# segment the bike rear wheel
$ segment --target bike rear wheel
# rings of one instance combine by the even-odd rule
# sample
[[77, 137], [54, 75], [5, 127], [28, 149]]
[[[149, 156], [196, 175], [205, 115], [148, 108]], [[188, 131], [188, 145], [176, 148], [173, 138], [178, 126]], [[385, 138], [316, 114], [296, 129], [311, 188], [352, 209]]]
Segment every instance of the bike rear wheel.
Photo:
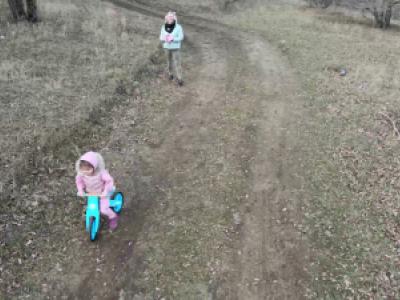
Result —
[[112, 197], [113, 200], [117, 203], [113, 208], [114, 211], [118, 214], [120, 213], [123, 207], [124, 201], [124, 197], [122, 193], [123, 192], [116, 192]]

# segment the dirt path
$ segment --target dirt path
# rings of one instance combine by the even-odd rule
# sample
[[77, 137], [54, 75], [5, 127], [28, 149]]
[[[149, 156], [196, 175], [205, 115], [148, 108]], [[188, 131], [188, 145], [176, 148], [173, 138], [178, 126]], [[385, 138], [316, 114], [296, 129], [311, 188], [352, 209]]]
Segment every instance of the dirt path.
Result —
[[296, 189], [296, 178], [290, 173], [297, 170], [290, 165], [291, 148], [296, 144], [291, 140], [299, 137], [294, 125], [299, 116], [301, 104], [297, 95], [298, 89], [295, 79], [288, 69], [286, 64], [273, 49], [260, 40], [256, 40], [248, 45], [249, 58], [256, 67], [257, 73], [261, 78], [260, 83], [261, 93], [257, 102], [259, 114], [254, 120], [253, 130], [255, 146], [255, 157], [250, 165], [251, 173], [251, 191], [245, 209], [244, 225], [241, 235], [241, 249], [237, 258], [237, 267], [242, 270], [239, 279], [238, 299], [301, 299], [304, 295], [304, 284], [307, 278], [304, 270], [306, 250], [302, 244], [300, 235], [293, 227], [301, 221], [300, 210], [301, 208], [294, 193]]
[[[143, 283], [151, 270], [143, 261], [151, 247], [163, 251], [164, 263], [173, 258], [177, 250], [163, 249], [160, 234], [170, 235], [172, 223], [192, 218], [197, 221], [196, 216], [205, 211], [227, 216], [233, 224], [225, 236], [226, 228], [214, 228], [213, 219], [194, 224], [201, 230], [216, 234], [207, 240], [221, 242], [220, 246], [206, 245], [210, 252], [202, 254], [213, 262], [220, 262], [210, 273], [209, 282], [195, 282], [169, 297], [175, 299], [301, 299], [305, 293], [306, 274], [303, 270], [306, 251], [294, 225], [301, 222], [300, 206], [295, 193], [297, 186], [294, 174], [296, 169], [290, 158], [299, 136], [296, 127], [301, 109], [298, 86], [284, 59], [258, 36], [234, 31], [226, 26], [199, 18], [182, 18], [184, 24], [187, 37], [185, 57], [186, 86], [180, 89], [156, 77], [150, 84], [149, 93], [144, 96], [146, 102], [153, 101], [152, 110], [137, 112], [138, 106], [127, 106], [114, 121], [114, 130], [102, 152], [111, 160], [118, 153], [112, 168], [119, 171], [117, 180], [124, 190], [128, 190], [128, 200], [120, 229], [114, 234], [105, 232], [98, 242], [89, 246], [81, 241], [69, 250], [75, 253], [76, 260], [66, 267], [61, 280], [52, 280], [51, 296], [85, 299], [162, 299], [157, 289], [151, 294], [143, 290]], [[154, 18], [158, 22], [162, 12], [138, 3], [130, 4], [119, 0], [109, 2]], [[138, 128], [131, 127], [130, 116], [133, 111], [142, 115]], [[134, 136], [147, 131], [146, 143], [138, 143]], [[203, 260], [199, 265], [199, 271], [209, 264]], [[208, 35], [201, 35], [205, 27]], [[180, 281], [177, 271], [175, 281]], [[218, 234], [225, 237], [221, 241]]]

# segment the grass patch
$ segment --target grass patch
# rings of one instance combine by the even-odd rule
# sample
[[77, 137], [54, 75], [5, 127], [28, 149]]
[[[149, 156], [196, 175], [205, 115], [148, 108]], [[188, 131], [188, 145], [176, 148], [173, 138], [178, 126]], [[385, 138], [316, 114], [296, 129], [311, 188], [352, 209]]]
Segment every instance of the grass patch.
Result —
[[0, 98], [1, 107], [0, 112], [0, 166], [4, 172], [0, 184], [1, 193], [0, 226], [1, 231], [0, 254], [1, 260], [0, 297], [8, 298], [20, 295], [29, 295], [42, 289], [36, 276], [34, 282], [30, 282], [29, 275], [39, 273], [41, 277], [54, 267], [54, 260], [59, 265], [67, 264], [70, 259], [67, 255], [65, 245], [76, 237], [77, 228], [81, 229], [81, 205], [71, 195], [74, 160], [85, 147], [93, 149], [105, 142], [104, 138], [111, 132], [112, 119], [106, 119], [112, 109], [133, 100], [135, 82], [146, 76], [147, 68], [143, 65], [149, 61], [149, 55], [157, 50], [157, 41], [148, 43], [143, 37], [147, 28], [152, 28], [151, 21], [133, 13], [128, 17], [135, 19], [135, 23], [127, 23], [127, 15], [110, 5], [89, 0], [82, 4], [69, 1], [45, 1], [39, 1], [42, 22], [33, 26], [25, 22], [9, 23], [7, 4], [0, 3], [0, 20], [1, 28], [0, 35], [5, 36], [0, 41], [0, 87], [2, 91]]
[[[399, 86], [400, 88], [398, 61], [400, 50], [397, 30], [382, 31], [371, 27], [362, 20], [350, 19], [327, 14], [314, 10], [305, 10], [291, 6], [270, 5], [237, 13], [229, 24], [260, 32], [286, 55], [302, 83], [308, 112], [300, 126], [304, 128], [301, 140], [305, 141], [303, 151], [299, 153], [305, 172], [302, 176], [305, 180], [308, 202], [307, 225], [304, 231], [312, 242], [316, 255], [310, 268], [313, 275], [313, 281], [308, 297], [319, 299], [342, 299], [346, 297], [369, 298], [398, 297], [400, 273], [398, 252], [399, 229], [399, 181], [400, 169], [398, 156], [400, 143], [393, 124], [397, 125]], [[337, 71], [345, 67], [348, 75], [341, 77]]]
[[[3, 141], [0, 146], [1, 159], [0, 166], [7, 171], [18, 159], [27, 160], [23, 152], [31, 152], [44, 144], [49, 137], [89, 116], [93, 108], [97, 108], [121, 90], [121, 85], [126, 86], [123, 90], [130, 92], [139, 63], [147, 58], [149, 49], [153, 52], [154, 43], [149, 43], [142, 38], [143, 28], [152, 28], [144, 21], [131, 24], [127, 22], [127, 17], [110, 5], [96, 6], [95, 2], [91, 1], [82, 6], [69, 2], [41, 1], [40, 7], [42, 22], [34, 26], [24, 22], [4, 26], [1, 33], [5, 38], [1, 40], [0, 67], [0, 85], [2, 92], [0, 99], [2, 107], [0, 111], [0, 134]], [[7, 20], [8, 11], [3, 4], [1, 20]]]

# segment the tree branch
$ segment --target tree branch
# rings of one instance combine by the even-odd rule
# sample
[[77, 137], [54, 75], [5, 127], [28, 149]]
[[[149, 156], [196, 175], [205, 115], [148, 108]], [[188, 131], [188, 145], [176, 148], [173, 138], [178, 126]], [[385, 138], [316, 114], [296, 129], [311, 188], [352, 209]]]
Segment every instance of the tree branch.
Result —
[[396, 122], [385, 113], [383, 112], [378, 112], [378, 114], [382, 115], [386, 120], [390, 122], [392, 126], [394, 131], [394, 135], [398, 137], [400, 137], [400, 133], [399, 130], [396, 125]]

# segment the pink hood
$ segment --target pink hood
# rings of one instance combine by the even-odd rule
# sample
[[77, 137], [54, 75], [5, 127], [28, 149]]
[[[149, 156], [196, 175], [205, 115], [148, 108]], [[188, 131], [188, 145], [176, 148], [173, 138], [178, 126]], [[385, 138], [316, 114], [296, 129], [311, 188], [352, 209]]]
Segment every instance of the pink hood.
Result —
[[76, 163], [76, 171], [79, 175], [80, 174], [79, 167], [80, 161], [86, 161], [90, 163], [94, 168], [95, 170], [95, 174], [98, 174], [105, 170], [105, 165], [104, 160], [100, 153], [89, 151], [82, 155], [78, 161]]

